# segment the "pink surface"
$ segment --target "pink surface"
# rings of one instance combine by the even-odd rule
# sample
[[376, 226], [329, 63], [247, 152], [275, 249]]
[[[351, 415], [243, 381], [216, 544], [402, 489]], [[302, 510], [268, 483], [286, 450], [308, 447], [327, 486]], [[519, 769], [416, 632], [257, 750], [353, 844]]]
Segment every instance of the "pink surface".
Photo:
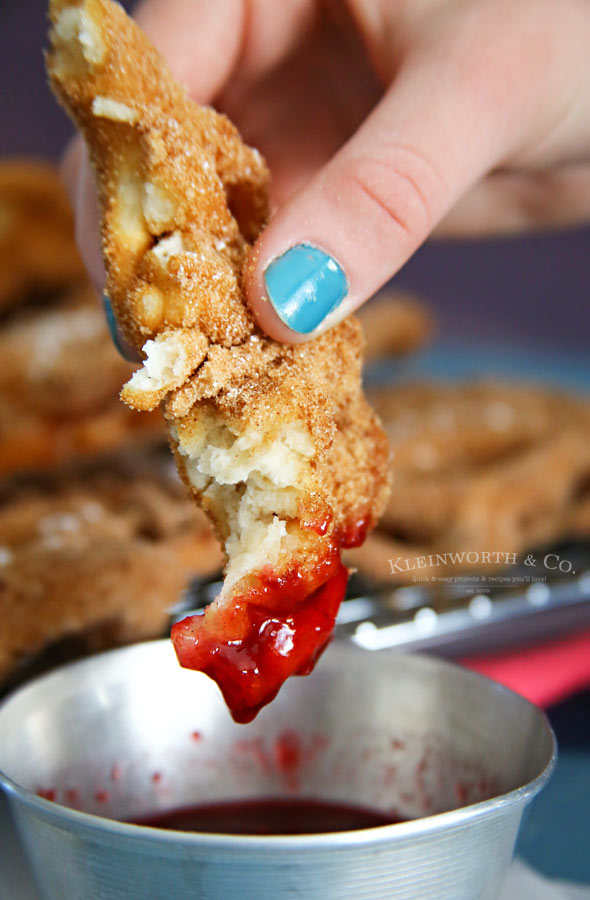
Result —
[[585, 630], [570, 637], [514, 651], [461, 660], [462, 664], [510, 688], [539, 706], [550, 706], [577, 691], [590, 687], [590, 630]]

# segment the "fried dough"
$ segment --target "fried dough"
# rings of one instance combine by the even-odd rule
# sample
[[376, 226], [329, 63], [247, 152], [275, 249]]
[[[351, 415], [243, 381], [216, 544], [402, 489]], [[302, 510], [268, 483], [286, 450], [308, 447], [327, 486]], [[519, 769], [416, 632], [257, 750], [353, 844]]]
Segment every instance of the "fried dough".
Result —
[[0, 160], [0, 313], [17, 305], [32, 294], [43, 296], [85, 280], [86, 274], [75, 245], [73, 215], [57, 170], [50, 163], [21, 159]]
[[136, 457], [132, 462], [110, 461], [109, 467], [65, 469], [30, 482], [7, 484], [0, 491], [0, 618], [4, 624], [0, 636], [0, 683], [17, 676], [43, 650], [65, 639], [76, 639], [80, 647], [94, 650], [164, 634], [170, 618], [170, 609], [192, 576], [213, 573], [222, 562], [221, 551], [203, 514], [188, 501], [177, 477], [172, 478], [158, 458]]
[[268, 216], [267, 169], [259, 153], [244, 145], [232, 123], [211, 109], [198, 107], [171, 78], [167, 65], [136, 25], [111, 0], [50, 0], [52, 27], [48, 69], [53, 89], [85, 137], [97, 179], [108, 293], [125, 338], [145, 355], [144, 364], [123, 389], [122, 398], [135, 409], [152, 409], [162, 402], [181, 477], [213, 521], [228, 557], [223, 592], [201, 617], [180, 624], [172, 634], [181, 663], [206, 672], [218, 682], [235, 717], [244, 722], [273, 697], [287, 676], [308, 671], [330, 636], [346, 582], [339, 547], [358, 543], [379, 517], [387, 492], [387, 444], [383, 433], [362, 392], [360, 382], [362, 336], [358, 323], [350, 318], [309, 343], [287, 347], [270, 340], [257, 327], [243, 296], [242, 278], [251, 245]]
[[[389, 560], [408, 559], [409, 572], [418, 558], [445, 557], [433, 566], [421, 564], [420, 575], [445, 574], [475, 567], [483, 571], [482, 553], [520, 553], [557, 541], [590, 536], [589, 498], [590, 472], [590, 402], [584, 397], [571, 396], [539, 386], [491, 382], [473, 384], [410, 384], [377, 390], [370, 397], [383, 420], [392, 448], [393, 492], [377, 532], [369, 538], [365, 546], [348, 554], [349, 561], [374, 579], [399, 581], [409, 578], [402, 565], [392, 568]], [[461, 551], [473, 551], [471, 558]]]
[[83, 284], [42, 303], [15, 309], [0, 324], [0, 478], [20, 471], [42, 469], [79, 458], [88, 458], [120, 448], [165, 442], [165, 430], [159, 411], [138, 417], [118, 399], [121, 382], [132, 373], [133, 367], [119, 356], [112, 344], [104, 316], [93, 290], [88, 284]]
[[424, 302], [410, 293], [395, 289], [385, 288], [358, 310], [358, 317], [364, 334], [366, 345], [365, 360], [375, 360], [394, 357], [404, 357], [415, 352], [429, 342], [435, 330], [434, 319], [430, 310]]

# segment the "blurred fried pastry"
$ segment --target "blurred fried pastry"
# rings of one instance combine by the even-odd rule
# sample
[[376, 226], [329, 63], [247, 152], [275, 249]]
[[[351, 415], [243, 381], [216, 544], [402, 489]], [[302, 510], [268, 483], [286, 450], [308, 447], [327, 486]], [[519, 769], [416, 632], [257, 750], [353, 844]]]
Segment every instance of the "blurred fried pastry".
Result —
[[103, 313], [91, 287], [84, 284], [41, 305], [14, 310], [0, 325], [0, 477], [22, 470], [43, 468], [79, 457], [89, 457], [121, 447], [165, 441], [165, 430], [158, 411], [142, 417], [135, 415], [120, 402], [118, 395], [121, 383], [132, 373], [133, 367], [122, 359], [113, 347]]
[[437, 474], [454, 470], [463, 471], [508, 455], [527, 445], [533, 445], [561, 424], [571, 424], [579, 419], [586, 407], [585, 401], [539, 386], [495, 380], [466, 383], [404, 383], [371, 391], [371, 402], [380, 414], [392, 446], [396, 467], [408, 471]]
[[583, 401], [533, 386], [504, 383], [499, 381], [470, 384], [404, 384], [372, 392], [371, 399], [384, 424], [392, 450], [393, 472], [396, 487], [390, 498], [381, 523], [403, 537], [425, 539], [448, 527], [458, 498], [474, 471], [496, 462], [502, 462], [538, 445], [565, 427], [586, 427], [586, 406]]
[[366, 343], [365, 360], [374, 360], [386, 357], [400, 357], [408, 355], [418, 350], [432, 338], [434, 331], [434, 320], [432, 314], [424, 302], [410, 293], [386, 287], [361, 308], [357, 315], [362, 327]]
[[421, 560], [420, 574], [443, 574], [471, 567], [487, 568], [483, 552], [517, 553], [566, 538], [590, 535], [588, 504], [590, 477], [590, 402], [582, 397], [571, 396], [539, 387], [492, 382], [466, 385], [403, 385], [375, 392], [372, 399], [383, 420], [392, 448], [393, 491], [378, 532], [348, 558], [363, 571], [379, 579], [403, 580], [409, 576], [402, 566], [391, 566], [391, 559]]
[[268, 213], [266, 166], [258, 153], [243, 144], [231, 122], [211, 109], [198, 107], [172, 79], [166, 63], [120, 7], [108, 0], [51, 0], [52, 32], [48, 68], [53, 89], [84, 134], [97, 178], [108, 294], [126, 339], [145, 355], [144, 365], [125, 386], [122, 396], [135, 409], [152, 409], [162, 401], [179, 469], [191, 492], [211, 517], [228, 556], [223, 592], [204, 614], [176, 625], [172, 635], [181, 664], [206, 672], [218, 682], [235, 717], [244, 722], [273, 697], [289, 674], [308, 672], [330, 636], [348, 576], [340, 561], [340, 547], [358, 543], [379, 516], [387, 490], [387, 450], [385, 438], [363, 395], [360, 383], [362, 337], [357, 321], [349, 319], [308, 344], [284, 347], [260, 333], [242, 294], [242, 276], [250, 245], [262, 228]]
[[221, 550], [204, 515], [188, 499], [175, 473], [168, 473], [161, 460], [135, 459], [129, 463], [110, 461], [108, 468], [80, 468], [60, 471], [28, 483], [5, 485], [0, 494], [0, 617], [4, 625], [0, 634], [0, 683], [15, 675], [45, 649], [67, 638], [78, 638], [80, 645], [96, 649], [164, 634], [169, 622], [170, 609], [192, 576], [214, 573], [222, 563]]
[[86, 279], [85, 270], [75, 247], [73, 217], [59, 173], [51, 164], [38, 161], [19, 159], [0, 161], [0, 313], [33, 296], [43, 296]]

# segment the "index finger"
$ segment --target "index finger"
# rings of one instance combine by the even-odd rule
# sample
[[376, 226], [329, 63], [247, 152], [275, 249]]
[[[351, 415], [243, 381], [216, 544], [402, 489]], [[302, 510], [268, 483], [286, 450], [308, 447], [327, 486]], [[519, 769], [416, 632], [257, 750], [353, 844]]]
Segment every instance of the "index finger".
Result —
[[238, 61], [241, 50], [244, 30], [246, 26], [245, 3], [241, 0], [177, 0], [142, 0], [135, 10], [134, 17], [139, 25], [166, 59], [175, 79], [185, 85], [191, 97], [201, 103], [208, 103], [221, 91]]
[[247, 82], [256, 80], [285, 57], [304, 31], [309, 29], [317, 14], [316, 4], [309, 0], [283, 0], [279, 5], [265, 0], [187, 0], [141, 0], [135, 11], [134, 18], [167, 60], [174, 77], [186, 86], [191, 97], [201, 103], [209, 103], [220, 94], [234, 75]]

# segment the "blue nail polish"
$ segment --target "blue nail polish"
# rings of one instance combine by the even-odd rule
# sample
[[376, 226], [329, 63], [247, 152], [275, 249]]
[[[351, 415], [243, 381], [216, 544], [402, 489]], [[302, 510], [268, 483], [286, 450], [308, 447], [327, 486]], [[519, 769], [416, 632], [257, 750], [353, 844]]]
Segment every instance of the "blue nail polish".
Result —
[[119, 330], [110, 300], [104, 293], [102, 299], [105, 314], [110, 333], [114, 346], [122, 357], [129, 362], [139, 362], [141, 358], [135, 349], [128, 344], [123, 338]]
[[305, 244], [300, 244], [291, 248], [270, 263], [264, 274], [265, 285], [269, 299], [282, 321], [295, 332], [307, 334], [319, 326], [328, 314], [338, 307], [348, 292], [348, 283], [343, 270], [333, 258], [318, 248]]

